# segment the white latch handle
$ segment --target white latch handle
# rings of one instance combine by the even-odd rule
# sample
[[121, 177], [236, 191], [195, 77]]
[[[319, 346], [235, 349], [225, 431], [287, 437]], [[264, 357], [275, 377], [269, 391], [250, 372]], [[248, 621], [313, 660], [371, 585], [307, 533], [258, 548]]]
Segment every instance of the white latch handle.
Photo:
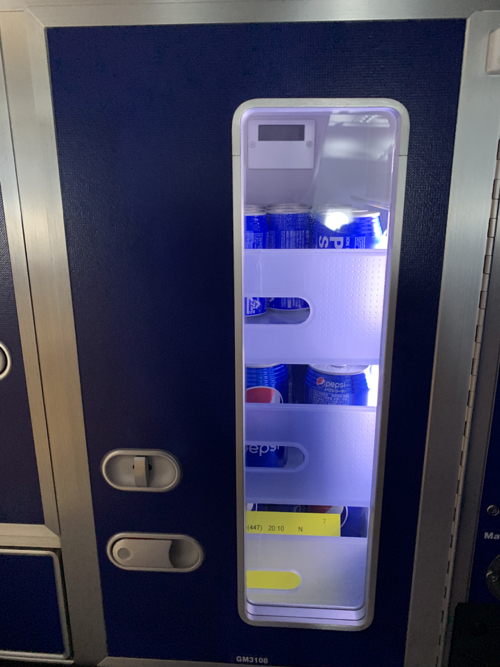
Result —
[[135, 483], [137, 487], [149, 487], [149, 462], [147, 456], [134, 456], [134, 473]]

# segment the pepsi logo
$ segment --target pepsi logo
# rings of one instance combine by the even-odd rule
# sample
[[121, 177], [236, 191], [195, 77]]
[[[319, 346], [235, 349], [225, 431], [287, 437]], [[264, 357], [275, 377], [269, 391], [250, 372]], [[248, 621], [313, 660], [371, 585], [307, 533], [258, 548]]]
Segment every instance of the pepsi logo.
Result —
[[256, 387], [252, 387], [246, 390], [246, 402], [251, 403], [284, 403], [283, 398], [281, 393], [275, 388], [263, 386]]
[[316, 381], [317, 388], [318, 387], [322, 388], [325, 384], [325, 379], [322, 377], [318, 377]]

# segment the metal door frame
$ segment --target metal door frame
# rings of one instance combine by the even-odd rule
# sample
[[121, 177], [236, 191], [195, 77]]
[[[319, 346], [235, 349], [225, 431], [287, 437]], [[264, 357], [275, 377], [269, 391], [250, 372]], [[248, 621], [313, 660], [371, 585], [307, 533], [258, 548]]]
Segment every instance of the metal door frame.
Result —
[[[74, 326], [65, 239], [45, 32], [46, 28], [58, 26], [145, 25], [213, 23], [324, 21], [441, 18], [465, 18], [469, 16], [456, 136], [426, 454], [405, 666], [434, 665], [439, 652], [444, 591], [447, 585], [450, 543], [458, 480], [462, 466], [463, 437], [490, 212], [491, 188], [495, 170], [497, 141], [500, 134], [500, 78], [484, 73], [488, 34], [500, 26], [500, 12], [473, 10], [500, 9], [498, 0], [485, 1], [399, 3], [395, 0], [376, 0], [368, 6], [343, 0], [282, 0], [254, 1], [125, 3], [118, 1], [100, 5], [59, 0], [46, 7], [44, 1], [0, 0], [0, 32], [12, 136], [17, 183], [1, 174], [7, 201], [11, 202], [19, 186], [20, 210], [6, 206], [8, 226], [22, 215], [24, 238], [18, 245], [27, 255], [48, 428], [61, 529], [61, 539], [75, 660], [82, 663], [112, 665], [118, 660], [107, 655]], [[29, 295], [29, 286], [16, 282], [16, 297]], [[0, 93], [0, 113], [5, 118], [7, 105]], [[134, 660], [134, 664], [160, 664], [156, 661]], [[26, 360], [31, 351], [23, 348]]]

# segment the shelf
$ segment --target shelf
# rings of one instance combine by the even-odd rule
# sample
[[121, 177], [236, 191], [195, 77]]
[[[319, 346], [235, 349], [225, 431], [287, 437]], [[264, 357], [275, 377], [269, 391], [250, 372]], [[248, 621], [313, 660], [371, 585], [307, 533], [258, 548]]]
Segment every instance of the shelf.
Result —
[[310, 304], [309, 318], [296, 324], [246, 323], [244, 329], [246, 363], [275, 363], [285, 358], [290, 363], [313, 363], [346, 361], [350, 363], [377, 364], [379, 359], [382, 327], [385, 277], [387, 254], [386, 250], [246, 250], [244, 258], [244, 295], [249, 296], [300, 297]]
[[362, 607], [364, 600], [364, 581], [367, 551], [367, 538], [306, 538], [247, 535], [245, 543], [246, 570], [289, 571], [297, 572], [301, 579], [301, 584], [296, 589], [281, 591], [261, 589], [247, 589], [247, 598], [252, 604], [263, 605], [269, 604], [282, 606], [354, 609]]
[[245, 474], [245, 502], [299, 505], [344, 505], [356, 507], [370, 507], [372, 471], [375, 442], [376, 408], [355, 406], [287, 404], [279, 405], [246, 404], [245, 415], [246, 445], [265, 443], [279, 444], [299, 448], [304, 454], [304, 461], [298, 468], [248, 468]]

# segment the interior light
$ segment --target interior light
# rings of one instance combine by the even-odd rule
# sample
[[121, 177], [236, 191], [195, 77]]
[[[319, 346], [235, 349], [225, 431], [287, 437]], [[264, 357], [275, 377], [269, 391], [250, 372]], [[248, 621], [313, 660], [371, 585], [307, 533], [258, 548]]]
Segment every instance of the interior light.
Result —
[[327, 213], [324, 225], [331, 230], [336, 230], [349, 222], [349, 216], [345, 212], [339, 211], [334, 211]]

